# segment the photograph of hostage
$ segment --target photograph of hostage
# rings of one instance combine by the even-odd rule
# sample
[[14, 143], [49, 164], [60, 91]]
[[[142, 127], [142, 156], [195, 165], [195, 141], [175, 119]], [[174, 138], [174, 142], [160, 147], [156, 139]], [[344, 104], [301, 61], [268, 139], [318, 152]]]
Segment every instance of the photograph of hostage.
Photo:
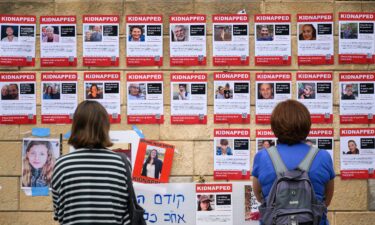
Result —
[[273, 34], [271, 34], [270, 29], [270, 27], [273, 27], [273, 25], [258, 25], [257, 28], [258, 32], [257, 33], [257, 41], [273, 41]]
[[1, 89], [1, 100], [19, 100], [19, 91], [18, 84], [16, 84], [12, 83], [14, 84], [4, 85]]
[[149, 154], [143, 165], [141, 175], [144, 176], [152, 178], [159, 179], [161, 175], [163, 164], [162, 160], [161, 160], [158, 158], [159, 154], [157, 150], [156, 149], [152, 149]]
[[233, 153], [231, 147], [230, 148], [228, 139], [220, 139], [219, 144], [216, 148], [216, 155], [233, 155]]
[[189, 38], [188, 37], [189, 30], [188, 26], [182, 25], [175, 25], [173, 29], [171, 31], [172, 42], [181, 42], [188, 41]]
[[141, 90], [141, 88], [140, 84], [136, 83], [131, 83], [128, 88], [129, 89], [128, 94], [128, 99], [131, 100], [145, 100], [145, 96]]
[[18, 27], [10, 26], [6, 26], [5, 32], [6, 33], [2, 35], [2, 37], [1, 41], [4, 42], [17, 42], [18, 40], [18, 38], [16, 34], [15, 33], [15, 28], [19, 28]]
[[274, 99], [274, 84], [272, 83], [262, 83], [258, 84], [258, 99]]
[[134, 26], [130, 26], [129, 31], [130, 34], [128, 38], [128, 41], [135, 42], [143, 42], [145, 41], [144, 30], [144, 26], [141, 26], [138, 25]]
[[214, 202], [213, 201], [210, 197], [209, 195], [198, 195], [197, 198], [198, 198], [198, 202], [197, 211], [212, 211], [213, 209], [212, 205], [210, 204]]

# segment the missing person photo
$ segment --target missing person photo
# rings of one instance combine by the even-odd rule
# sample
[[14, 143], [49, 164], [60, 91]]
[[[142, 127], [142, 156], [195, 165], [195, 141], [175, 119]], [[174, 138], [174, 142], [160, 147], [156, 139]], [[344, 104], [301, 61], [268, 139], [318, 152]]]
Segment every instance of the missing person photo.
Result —
[[270, 148], [272, 146], [276, 146], [276, 144], [275, 140], [269, 139], [258, 139], [257, 142], [257, 151], [258, 151]]
[[256, 28], [256, 40], [259, 41], [273, 41], [274, 35], [274, 25], [257, 25]]
[[232, 25], [214, 25], [214, 41], [232, 41]]
[[1, 88], [1, 100], [19, 100], [19, 85], [16, 83], [11, 83], [7, 84], [3, 84], [3, 86]]
[[233, 139], [228, 139], [222, 138], [224, 139], [220, 139], [216, 140], [216, 155], [224, 156], [229, 155], [227, 156], [233, 155], [234, 143]]
[[145, 30], [145, 25], [129, 25], [129, 30], [128, 41], [133, 42], [144, 42], [145, 40], [145, 34], [144, 36]]
[[198, 195], [197, 196], [197, 211], [211, 211], [215, 210], [215, 195], [204, 194], [200, 194]]
[[2, 25], [1, 28], [1, 41], [4, 42], [16, 42], [18, 41], [19, 33], [19, 26], [11, 25]]
[[145, 100], [146, 98], [146, 92], [147, 84], [145, 83], [129, 83], [128, 86], [128, 100]]
[[316, 84], [314, 83], [298, 83], [298, 99], [315, 99], [316, 89]]
[[102, 32], [102, 26], [100, 25], [85, 25], [84, 28], [84, 41], [87, 42], [101, 42], [103, 37]]
[[258, 89], [258, 99], [274, 99], [274, 83], [258, 83], [257, 87]]
[[43, 98], [44, 100], [53, 99], [59, 99], [61, 98], [60, 93], [60, 83], [44, 83], [43, 86]]
[[164, 158], [165, 154], [165, 149], [163, 148], [158, 147], [154, 146], [147, 146], [146, 151], [145, 157], [144, 158], [144, 162], [142, 167], [142, 171], [141, 175], [144, 176], [156, 179], [160, 179], [163, 167]]
[[103, 83], [86, 83], [85, 90], [86, 95], [86, 99], [103, 99]]
[[173, 100], [190, 100], [191, 96], [190, 89], [190, 84], [184, 83], [181, 83], [177, 84], [173, 84]]
[[59, 42], [60, 40], [59, 31], [60, 27], [58, 26], [43, 26], [41, 30], [41, 38], [43, 43], [52, 42]]
[[317, 38], [317, 32], [315, 26], [312, 24], [300, 24], [299, 27], [299, 37], [298, 35], [299, 40], [316, 40]]
[[344, 100], [354, 100], [358, 98], [358, 84], [353, 84], [350, 83], [346, 84], [341, 84], [341, 99]]
[[340, 28], [341, 28], [340, 35], [341, 39], [358, 39], [358, 23], [341, 23]]
[[182, 42], [189, 41], [189, 26], [187, 25], [173, 25], [171, 31], [171, 41], [174, 42]]
[[21, 186], [22, 188], [39, 187], [49, 187], [51, 182], [52, 174], [56, 159], [59, 157], [59, 140], [43, 139], [23, 139], [22, 160], [22, 171]]

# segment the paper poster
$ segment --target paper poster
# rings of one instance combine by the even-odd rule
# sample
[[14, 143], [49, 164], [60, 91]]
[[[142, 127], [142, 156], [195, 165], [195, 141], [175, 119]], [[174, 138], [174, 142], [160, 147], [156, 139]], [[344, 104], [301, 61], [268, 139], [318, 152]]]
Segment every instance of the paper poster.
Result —
[[333, 76], [331, 72], [297, 72], [296, 83], [296, 89], [297, 87], [296, 95], [296, 99], [307, 107], [311, 115], [311, 119], [312, 123], [333, 123], [333, 91], [332, 80]]
[[111, 15], [83, 15], [83, 66], [119, 66], [119, 16]]
[[276, 146], [277, 144], [277, 139], [272, 130], [270, 129], [257, 129], [256, 132], [256, 152], [261, 151], [259, 150], [264, 150], [272, 146]]
[[213, 66], [249, 66], [249, 29], [248, 25], [249, 21], [248, 15], [244, 14], [221, 14], [212, 16], [213, 26]]
[[159, 72], [153, 73], [127, 73], [127, 123], [146, 124], [161, 124], [164, 122], [163, 97], [163, 74]]
[[10, 73], [0, 73], [1, 99], [0, 103], [1, 105], [1, 117], [0, 124], [36, 124], [36, 73]]
[[358, 124], [364, 124], [375, 123], [373, 116], [375, 113], [375, 94], [374, 90], [375, 80], [375, 73], [340, 73], [339, 93], [340, 95], [340, 123], [343, 124], [353, 123]]
[[53, 170], [55, 163], [56, 159], [60, 156], [60, 143], [59, 139], [33, 138], [24, 138], [22, 148], [22, 170], [21, 185], [21, 189], [46, 188], [50, 187]]
[[339, 64], [375, 64], [374, 48], [375, 35], [374, 32], [375, 13], [366, 13], [341, 12], [339, 15]]
[[250, 179], [250, 129], [214, 129], [214, 180], [239, 180]]
[[202, 66], [206, 65], [206, 15], [173, 15], [169, 17], [170, 21], [170, 66]]
[[340, 131], [340, 160], [341, 169], [340, 173], [342, 179], [362, 179], [375, 178], [374, 172], [375, 164], [375, 128], [359, 128], [345, 129], [341, 128]]
[[298, 65], [332, 65], [334, 62], [334, 52], [333, 21], [333, 14], [325, 13], [327, 14], [297, 14], [297, 22], [298, 58]]
[[333, 128], [312, 128], [309, 133], [308, 137], [306, 138], [305, 143], [311, 146], [313, 146], [317, 148], [326, 150], [330, 155], [333, 163], [334, 161], [334, 151], [333, 153], [334, 145], [334, 132]]
[[52, 67], [50, 66], [62, 67], [77, 66], [77, 45], [76, 16], [40, 16], [40, 49], [41, 59], [40, 59], [42, 67]]
[[271, 114], [274, 108], [279, 102], [284, 101], [291, 98], [291, 81], [292, 77], [291, 73], [256, 73], [256, 124], [269, 124], [270, 120]]
[[260, 66], [286, 66], [291, 65], [291, 16], [288, 14], [260, 14], [254, 16], [255, 24], [254, 33], [255, 31], [255, 65]]
[[259, 208], [260, 204], [256, 199], [253, 189], [253, 186], [249, 184], [250, 185], [245, 185], [245, 193], [244, 191], [245, 199], [245, 221], [259, 222], [260, 218]]
[[107, 111], [109, 115], [110, 121], [112, 123], [121, 123], [120, 92], [120, 82], [121, 78], [120, 76], [120, 72], [84, 72], [84, 100], [93, 100], [97, 101], [102, 104]]
[[207, 73], [171, 73], [171, 124], [207, 124]]
[[77, 106], [77, 82], [78, 76], [76, 72], [56, 72], [52, 73], [41, 73], [41, 115], [42, 123], [51, 124], [49, 123], [64, 124], [68, 124], [72, 122], [73, 115]]
[[196, 201], [197, 205], [196, 210], [196, 225], [233, 225], [233, 208], [232, 189], [232, 184], [196, 184]]
[[238, 123], [242, 124], [246, 123], [250, 123], [250, 72], [214, 72], [214, 123]]
[[175, 146], [159, 142], [149, 140], [141, 139], [139, 143], [136, 159], [133, 172], [133, 181], [144, 183], [165, 183], [169, 182], [169, 177], [172, 166], [173, 157], [174, 153], [174, 147]]
[[35, 55], [36, 33], [36, 17], [23, 15], [24, 16], [12, 15], [0, 15], [1, 36], [0, 47], [0, 66], [35, 66]]
[[162, 15], [126, 15], [126, 24], [127, 22], [126, 30], [127, 34], [126, 39], [126, 48], [127, 56], [126, 58], [127, 66], [163, 66], [163, 20]]

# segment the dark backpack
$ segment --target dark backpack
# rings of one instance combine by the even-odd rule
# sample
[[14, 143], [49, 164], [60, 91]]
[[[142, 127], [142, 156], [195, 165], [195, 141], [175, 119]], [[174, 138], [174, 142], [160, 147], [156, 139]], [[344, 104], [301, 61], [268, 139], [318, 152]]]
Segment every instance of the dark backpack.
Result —
[[269, 154], [276, 172], [277, 177], [269, 193], [267, 201], [263, 201], [259, 209], [261, 216], [262, 224], [267, 225], [319, 225], [322, 219], [323, 214], [326, 208], [325, 204], [317, 199], [308, 175], [309, 170], [312, 162], [319, 150], [317, 148], [311, 147], [308, 153], [296, 169], [289, 171], [286, 167], [279, 154], [276, 147], [272, 146], [267, 150]]

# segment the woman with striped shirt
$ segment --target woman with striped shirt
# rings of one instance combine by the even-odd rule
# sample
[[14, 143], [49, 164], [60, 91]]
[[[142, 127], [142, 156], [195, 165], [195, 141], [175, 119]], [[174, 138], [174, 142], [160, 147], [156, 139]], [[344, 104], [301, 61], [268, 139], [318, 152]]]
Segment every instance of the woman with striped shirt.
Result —
[[82, 225], [103, 224], [119, 225], [130, 224], [128, 191], [125, 165], [120, 156], [108, 149], [112, 144], [109, 137], [109, 131], [110, 125], [107, 112], [101, 104], [95, 101], [85, 101], [79, 104], [74, 114], [71, 135], [69, 139], [68, 144], [72, 145], [76, 150], [59, 158], [55, 165], [52, 180], [52, 191], [54, 211], [54, 219], [59, 221], [60, 225]]

